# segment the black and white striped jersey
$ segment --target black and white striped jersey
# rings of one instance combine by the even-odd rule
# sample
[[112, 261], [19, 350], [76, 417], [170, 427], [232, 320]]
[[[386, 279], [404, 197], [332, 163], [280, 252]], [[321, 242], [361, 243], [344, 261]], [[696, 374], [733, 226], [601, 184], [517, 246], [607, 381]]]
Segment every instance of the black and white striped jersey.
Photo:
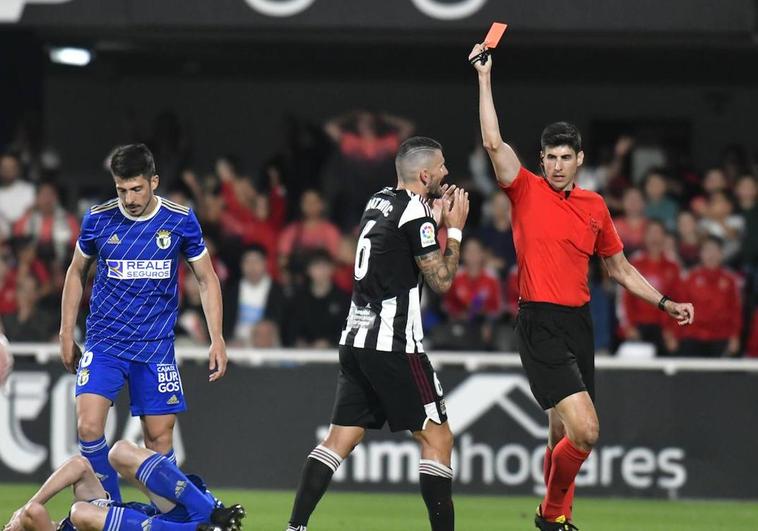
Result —
[[354, 285], [351, 306], [340, 340], [340, 345], [396, 352], [423, 352], [420, 301], [420, 289], [423, 279], [414, 258], [439, 249], [437, 238], [437, 226], [430, 209], [423, 198], [406, 190], [386, 188], [372, 195], [362, 215], [354, 269]]

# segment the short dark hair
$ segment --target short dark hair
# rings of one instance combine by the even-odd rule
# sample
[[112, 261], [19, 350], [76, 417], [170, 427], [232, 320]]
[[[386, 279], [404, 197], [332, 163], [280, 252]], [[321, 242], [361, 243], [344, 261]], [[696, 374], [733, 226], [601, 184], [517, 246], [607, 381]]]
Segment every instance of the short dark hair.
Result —
[[442, 151], [442, 145], [437, 141], [429, 137], [415, 136], [407, 139], [400, 144], [396, 157], [396, 162], [418, 151], [430, 151], [437, 150]]
[[312, 265], [319, 263], [326, 263], [330, 265], [334, 265], [334, 260], [331, 254], [325, 249], [313, 249], [309, 254], [307, 261], [307, 266], [309, 267]]
[[648, 218], [646, 224], [646, 230], [654, 226], [659, 226], [665, 234], [669, 234], [669, 232], [665, 222], [662, 219], [655, 217], [651, 218]]
[[564, 121], [548, 124], [542, 132], [540, 139], [541, 149], [543, 150], [549, 147], [569, 146], [577, 153], [582, 150], [582, 139], [578, 128], [574, 125]]
[[130, 144], [117, 147], [113, 152], [110, 159], [110, 170], [114, 176], [124, 179], [129, 179], [141, 176], [149, 179], [156, 174], [155, 162], [152, 154], [145, 144]]
[[268, 257], [268, 253], [267, 249], [263, 246], [259, 244], [254, 243], [246, 247], [243, 254], [254, 253], [261, 254], [264, 259]]
[[644, 184], [647, 184], [648, 181], [655, 177], [659, 177], [665, 181], [667, 178], [667, 172], [664, 168], [658, 167], [651, 167], [646, 173], [644, 177]]
[[709, 242], [718, 245], [719, 249], [723, 251], [724, 243], [724, 239], [712, 234], [710, 234], [705, 236], [702, 242], [701, 246]]
[[719, 196], [729, 203], [734, 210], [735, 206], [735, 200], [733, 194], [726, 190], [717, 190], [710, 193], [709, 198], [708, 196], [709, 201], [714, 199], [715, 197]]
[[20, 165], [22, 161], [20, 156], [18, 152], [9, 150], [8, 151], [0, 152], [0, 159], [5, 158], [10, 158], [15, 159], [18, 164]]

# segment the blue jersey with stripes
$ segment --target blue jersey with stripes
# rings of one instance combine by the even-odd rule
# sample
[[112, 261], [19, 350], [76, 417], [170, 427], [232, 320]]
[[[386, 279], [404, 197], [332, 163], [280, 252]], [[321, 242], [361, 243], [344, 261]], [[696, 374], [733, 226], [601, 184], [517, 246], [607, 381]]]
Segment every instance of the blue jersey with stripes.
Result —
[[178, 267], [181, 257], [190, 262], [200, 259], [206, 252], [199, 222], [191, 209], [157, 196], [157, 206], [151, 213], [138, 217], [131, 216], [117, 199], [92, 207], [84, 217], [77, 245], [79, 250], [85, 257], [97, 259], [97, 267], [87, 321], [86, 350], [108, 352], [116, 356], [142, 362], [158, 361], [173, 351], [174, 328], [178, 311]]

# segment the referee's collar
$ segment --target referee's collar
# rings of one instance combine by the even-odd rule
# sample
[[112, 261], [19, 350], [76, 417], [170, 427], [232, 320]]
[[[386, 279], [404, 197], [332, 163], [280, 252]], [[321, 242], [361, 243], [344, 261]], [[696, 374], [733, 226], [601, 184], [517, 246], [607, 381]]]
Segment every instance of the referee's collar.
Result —
[[567, 199], [576, 191], [581, 190], [581, 188], [577, 185], [575, 179], [571, 184], [571, 188], [568, 190], [558, 190], [551, 185], [547, 178], [543, 174], [542, 178], [544, 182], [548, 187], [551, 190], [555, 193], [562, 196], [562, 198]]

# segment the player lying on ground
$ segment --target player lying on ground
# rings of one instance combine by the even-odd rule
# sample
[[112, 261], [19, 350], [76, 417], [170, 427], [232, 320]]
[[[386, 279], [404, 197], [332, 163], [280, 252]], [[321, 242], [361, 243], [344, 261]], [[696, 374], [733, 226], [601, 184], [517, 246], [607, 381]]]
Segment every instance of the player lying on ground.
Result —
[[[151, 504], [135, 502], [121, 503], [110, 500], [88, 460], [81, 456], [72, 457], [52, 473], [37, 493], [21, 508], [14, 513], [3, 531], [143, 531], [238, 531], [245, 512], [239, 504], [226, 508], [207, 490], [199, 477], [185, 475], [166, 457], [126, 441], [119, 441], [110, 449], [109, 458], [114, 468], [150, 498]], [[52, 521], [44, 505], [57, 494], [70, 486], [73, 490], [75, 501], [68, 516], [58, 524]]]

